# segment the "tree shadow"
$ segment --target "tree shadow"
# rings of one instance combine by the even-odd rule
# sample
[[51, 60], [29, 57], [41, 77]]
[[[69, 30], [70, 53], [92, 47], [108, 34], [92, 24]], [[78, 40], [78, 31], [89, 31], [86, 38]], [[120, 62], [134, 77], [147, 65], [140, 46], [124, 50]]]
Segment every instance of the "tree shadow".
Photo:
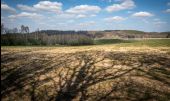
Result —
[[[15, 100], [20, 100], [24, 98], [28, 100], [35, 101], [87, 101], [105, 101], [116, 100], [144, 101], [151, 100], [168, 101], [170, 98], [170, 75], [170, 68], [169, 64], [170, 58], [167, 54], [133, 53], [113, 52], [97, 51], [86, 51], [82, 52], [71, 53], [47, 55], [49, 54], [19, 54], [17, 55], [12, 53], [5, 56], [1, 56], [2, 59], [1, 66], [8, 69], [1, 71], [2, 75], [1, 84], [1, 92], [2, 98], [9, 100], [9, 94]], [[14, 64], [21, 60], [26, 62], [20, 64]], [[9, 64], [7, 66], [8, 60], [10, 60]], [[15, 59], [10, 59], [11, 56]]]

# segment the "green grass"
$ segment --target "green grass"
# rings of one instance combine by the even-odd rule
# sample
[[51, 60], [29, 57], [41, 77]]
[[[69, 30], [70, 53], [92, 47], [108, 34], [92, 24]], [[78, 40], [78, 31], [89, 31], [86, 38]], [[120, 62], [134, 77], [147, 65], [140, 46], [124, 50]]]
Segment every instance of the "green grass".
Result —
[[114, 44], [127, 43], [133, 43], [138, 41], [136, 40], [129, 40], [115, 39], [97, 39], [99, 40], [95, 40], [94, 43], [96, 45], [110, 44]]
[[114, 39], [98, 39], [100, 40], [95, 40], [95, 44], [97, 45], [112, 44], [118, 45], [121, 46], [143, 46], [158, 47], [170, 47], [170, 39], [152, 39], [138, 40], [128, 40]]
[[170, 39], [150, 39], [146, 40], [143, 40], [134, 42], [134, 45], [138, 45], [139, 46], [144, 45], [154, 47], [160, 46], [163, 47], [170, 47]]

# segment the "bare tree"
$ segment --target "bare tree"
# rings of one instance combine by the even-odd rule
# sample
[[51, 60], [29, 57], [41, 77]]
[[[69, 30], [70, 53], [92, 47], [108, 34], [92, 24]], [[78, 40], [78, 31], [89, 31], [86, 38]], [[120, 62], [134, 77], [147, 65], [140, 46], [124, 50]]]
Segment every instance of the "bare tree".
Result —
[[25, 26], [24, 29], [26, 33], [29, 33], [29, 27], [27, 26]]
[[1, 34], [4, 34], [5, 32], [4, 24], [2, 22], [1, 24]]
[[12, 32], [14, 33], [18, 33], [18, 29], [16, 28], [14, 28]]
[[38, 27], [37, 30], [34, 32], [36, 32], [34, 38], [35, 39], [37, 40], [38, 39], [38, 35], [40, 31]]
[[24, 25], [21, 25], [21, 33], [24, 33], [25, 31], [25, 29]]
[[[29, 28], [28, 28], [23, 25], [21, 25], [21, 33], [23, 33], [23, 34], [28, 32]], [[25, 41], [26, 44], [28, 39], [27, 37], [27, 34], [24, 35]]]
[[21, 33], [29, 33], [29, 27], [27, 26], [21, 25]]

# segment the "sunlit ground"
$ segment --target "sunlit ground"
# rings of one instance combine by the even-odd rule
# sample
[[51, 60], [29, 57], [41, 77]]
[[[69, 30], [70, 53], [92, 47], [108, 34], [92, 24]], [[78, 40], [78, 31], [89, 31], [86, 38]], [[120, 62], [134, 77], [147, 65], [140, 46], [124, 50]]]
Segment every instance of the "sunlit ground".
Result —
[[1, 92], [3, 101], [10, 100], [22, 101], [24, 98], [24, 101], [28, 101], [32, 100], [37, 101], [50, 101], [48, 100], [66, 101], [70, 100], [77, 101], [81, 100], [94, 101], [112, 100], [129, 101], [168, 101], [170, 98], [170, 49], [167, 45], [157, 45], [151, 46], [145, 43], [145, 44], [119, 43], [115, 44], [94, 45], [90, 46], [52, 46], [48, 47], [24, 46], [5, 46], [1, 47]]

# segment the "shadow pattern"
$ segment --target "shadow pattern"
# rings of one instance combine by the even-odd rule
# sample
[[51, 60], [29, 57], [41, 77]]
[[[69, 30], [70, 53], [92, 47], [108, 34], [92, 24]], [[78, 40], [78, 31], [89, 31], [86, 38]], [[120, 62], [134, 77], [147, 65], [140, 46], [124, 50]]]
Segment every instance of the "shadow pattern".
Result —
[[135, 53], [131, 52], [127, 53], [123, 52], [116, 52], [94, 51], [86, 51], [82, 52], [60, 54], [53, 54], [31, 53], [6, 53], [1, 55], [1, 92], [2, 100], [7, 101], [15, 100], [20, 101], [38, 101], [120, 101], [168, 101], [170, 98], [170, 56], [164, 53], [155, 54], [147, 53]]

